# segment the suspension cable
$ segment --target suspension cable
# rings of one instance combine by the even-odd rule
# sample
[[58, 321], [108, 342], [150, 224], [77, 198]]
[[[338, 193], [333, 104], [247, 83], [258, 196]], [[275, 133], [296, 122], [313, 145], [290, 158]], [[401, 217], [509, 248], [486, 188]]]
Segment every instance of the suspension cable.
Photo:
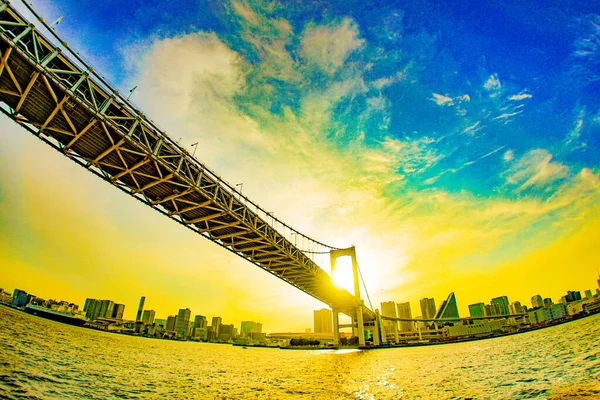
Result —
[[363, 284], [364, 289], [367, 296], [368, 301], [371, 308], [373, 311], [373, 307], [371, 301], [366, 285], [361, 271], [357, 260], [357, 267], [359, 274], [360, 277]]

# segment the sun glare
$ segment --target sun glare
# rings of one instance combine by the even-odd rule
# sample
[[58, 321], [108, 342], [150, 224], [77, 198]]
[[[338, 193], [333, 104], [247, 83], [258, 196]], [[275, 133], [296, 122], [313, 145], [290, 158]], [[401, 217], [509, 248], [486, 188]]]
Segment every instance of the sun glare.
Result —
[[335, 285], [339, 287], [347, 290], [351, 293], [354, 293], [354, 287], [352, 267], [351, 257], [341, 257], [337, 259], [337, 264], [333, 276], [333, 280]]

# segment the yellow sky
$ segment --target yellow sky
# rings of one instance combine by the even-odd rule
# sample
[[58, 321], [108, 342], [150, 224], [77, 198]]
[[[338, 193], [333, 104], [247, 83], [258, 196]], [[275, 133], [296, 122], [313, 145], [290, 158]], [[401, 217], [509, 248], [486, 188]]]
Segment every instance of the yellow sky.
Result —
[[[243, 192], [290, 225], [323, 242], [339, 246], [355, 245], [369, 292], [375, 307], [382, 301], [411, 301], [414, 316], [420, 315], [419, 298], [434, 297], [438, 305], [451, 291], [455, 292], [462, 315], [467, 315], [467, 305], [502, 295], [529, 305], [531, 296], [537, 294], [557, 300], [568, 290], [594, 289], [598, 259], [600, 216], [599, 172], [583, 168], [566, 181], [554, 196], [544, 201], [533, 198], [506, 199], [500, 196], [484, 198], [465, 192], [450, 193], [439, 190], [415, 191], [407, 187], [403, 196], [389, 196], [389, 187], [403, 188], [403, 177], [396, 172], [409, 159], [427, 160], [426, 141], [409, 143], [387, 137], [377, 149], [367, 147], [359, 135], [344, 149], [337, 148], [326, 136], [336, 101], [364, 85], [358, 72], [339, 84], [306, 97], [299, 112], [286, 111], [277, 116], [265, 115], [262, 124], [235, 109], [230, 100], [244, 88], [244, 75], [249, 67], [213, 35], [199, 34], [158, 41], [144, 51], [131, 51], [132, 76], [138, 82], [137, 99], [143, 109], [185, 145], [200, 141], [196, 155], [231, 184], [243, 182]], [[262, 322], [266, 331], [301, 331], [312, 326], [312, 311], [324, 305], [148, 208], [79, 167], [4, 118], [0, 121], [0, 285], [11, 290], [17, 286], [44, 298], [59, 298], [82, 303], [86, 297], [103, 298], [126, 304], [125, 317], [133, 318], [140, 296], [146, 296], [146, 308], [155, 310], [159, 319], [175, 313], [188, 306], [194, 314], [223, 317], [224, 324], [250, 320]], [[560, 165], [537, 153], [550, 171], [562, 170]], [[340, 34], [316, 30], [310, 40], [317, 46], [321, 35]], [[528, 179], [538, 185], [548, 177], [535, 175]], [[527, 174], [530, 164], [524, 161], [518, 173]], [[352, 35], [353, 26], [341, 24], [345, 34]], [[349, 39], [345, 52], [361, 44]]]

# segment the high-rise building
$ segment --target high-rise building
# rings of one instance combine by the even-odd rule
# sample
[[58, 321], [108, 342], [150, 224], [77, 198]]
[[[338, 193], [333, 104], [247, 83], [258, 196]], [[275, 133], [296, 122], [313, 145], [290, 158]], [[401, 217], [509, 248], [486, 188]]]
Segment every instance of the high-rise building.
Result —
[[188, 336], [189, 327], [189, 323], [191, 316], [191, 310], [187, 308], [185, 309], [179, 309], [175, 326], [175, 331], [179, 336], [184, 338]]
[[500, 315], [508, 315], [509, 313], [509, 304], [508, 297], [506, 296], [502, 296], [500, 297], [496, 297], [491, 300], [491, 304], [498, 304], [498, 305], [500, 309]]
[[448, 297], [442, 304], [435, 317], [435, 319], [455, 318], [459, 318], [459, 314], [456, 299], [454, 293], [455, 292], [451, 292]]
[[144, 306], [145, 300], [145, 296], [140, 297], [140, 301], [136, 317], [136, 321], [141, 321], [142, 319], [142, 314]]
[[481, 302], [473, 304], [472, 304], [468, 306], [470, 315], [472, 317], [483, 317], [486, 315], [485, 312], [485, 304]]
[[[381, 316], [397, 317], [396, 304], [394, 301], [387, 301], [385, 302], [381, 302]], [[390, 320], [382, 319], [382, 326], [385, 331], [386, 335], [394, 334], [398, 326], [398, 322], [394, 320]]]
[[543, 299], [542, 299], [541, 295], [536, 295], [531, 298], [532, 308], [540, 308], [544, 307]]
[[114, 307], [114, 302], [111, 300], [101, 300], [100, 302], [100, 306], [99, 317], [106, 318], [112, 318], [113, 311]]
[[509, 313], [512, 314], [523, 314], [525, 313], [525, 309], [524, 308], [519, 301], [515, 301], [509, 305]]
[[[403, 303], [397, 303], [397, 314], [398, 318], [402, 318], [413, 319], [412, 314], [411, 307], [409, 302], [405, 302]], [[401, 321], [399, 324], [399, 330], [402, 332], [409, 332], [414, 330], [413, 328], [414, 324], [410, 321]]]
[[543, 306], [546, 308], [550, 308], [554, 304], [551, 298], [544, 298], [543, 302]]
[[177, 316], [168, 316], [165, 329], [167, 331], [173, 332], [175, 329], [177, 321]]
[[36, 296], [26, 293], [28, 292], [18, 289], [14, 289], [12, 299], [12, 305], [15, 307], [23, 307], [29, 303]]
[[142, 316], [142, 322], [146, 325], [150, 325], [154, 323], [155, 315], [155, 311], [153, 310], [144, 310]]
[[207, 324], [207, 321], [205, 316], [201, 315], [196, 315], [194, 319], [194, 328], [206, 328]]
[[592, 292], [592, 290], [588, 289], [589, 290], [585, 290], [585, 298], [587, 299], [591, 299], [593, 297]]
[[114, 306], [113, 311], [112, 318], [119, 319], [123, 319], [124, 310], [125, 306], [124, 304], [120, 304], [116, 303]]
[[420, 300], [420, 305], [422, 313], [422, 319], [434, 319], [436, 314], [436, 308], [434, 298], [424, 298]]
[[243, 321], [241, 322], [240, 331], [240, 335], [243, 337], [247, 337], [251, 336], [252, 333], [261, 333], [262, 328], [262, 324], [254, 322], [255, 321]]
[[212, 318], [212, 322], [213, 332], [215, 339], [218, 339], [219, 335], [219, 328], [222, 322], [222, 318], [217, 316]]
[[497, 304], [487, 304], [489, 305], [485, 305], [485, 316], [498, 316], [502, 315], [501, 312], [500, 306]]
[[333, 332], [333, 315], [331, 309], [325, 309], [318, 310], [314, 310], [314, 333], [329, 333]]
[[234, 325], [230, 324], [221, 324], [219, 330], [220, 332], [219, 337], [219, 341], [225, 342], [230, 340], [233, 339], [235, 330]]

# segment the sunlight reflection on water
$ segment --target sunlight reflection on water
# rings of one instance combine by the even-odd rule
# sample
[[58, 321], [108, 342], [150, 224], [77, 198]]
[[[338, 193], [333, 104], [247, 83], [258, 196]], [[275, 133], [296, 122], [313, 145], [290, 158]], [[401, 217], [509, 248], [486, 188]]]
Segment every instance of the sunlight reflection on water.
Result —
[[260, 348], [247, 349], [226, 345], [155, 340], [111, 334], [64, 325], [0, 307], [0, 396], [12, 399], [34, 398], [47, 399], [82, 398], [132, 398], [149, 399], [168, 398], [287, 399], [430, 399], [469, 398], [486, 399], [540, 398], [557, 399], [573, 396], [584, 398], [600, 398], [600, 315], [551, 328], [519, 335], [475, 342], [449, 345], [364, 351], [354, 349], [307, 351], [288, 351]]

